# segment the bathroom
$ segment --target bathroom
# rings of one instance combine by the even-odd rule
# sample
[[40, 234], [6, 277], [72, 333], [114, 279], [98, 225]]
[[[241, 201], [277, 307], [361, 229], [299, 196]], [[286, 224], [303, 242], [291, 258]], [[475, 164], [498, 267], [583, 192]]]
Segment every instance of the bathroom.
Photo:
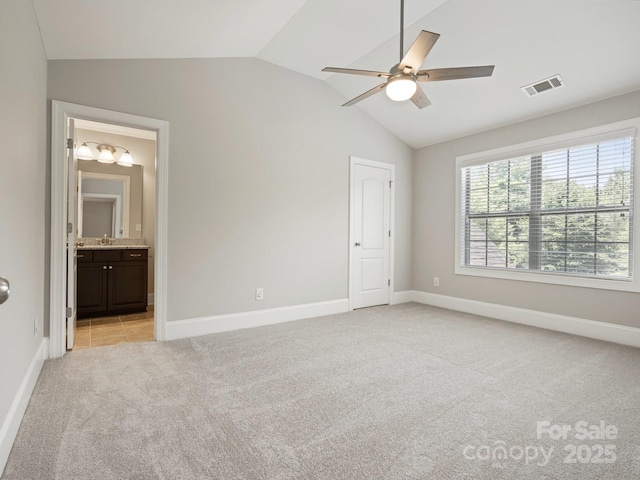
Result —
[[154, 286], [155, 188], [156, 132], [76, 119], [74, 123], [75, 138], [77, 196], [76, 233], [76, 294], [77, 318], [74, 331], [71, 335], [72, 351], [124, 343], [154, 340]]

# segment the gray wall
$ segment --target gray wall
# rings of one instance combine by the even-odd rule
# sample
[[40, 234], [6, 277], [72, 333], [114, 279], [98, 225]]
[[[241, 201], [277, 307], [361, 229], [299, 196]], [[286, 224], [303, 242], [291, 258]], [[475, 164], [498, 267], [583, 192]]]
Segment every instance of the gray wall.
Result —
[[[0, 225], [0, 275], [11, 280], [11, 298], [0, 307], [0, 425], [4, 421], [21, 382], [41, 342], [44, 328], [45, 282], [45, 240], [46, 94], [47, 64], [31, 1], [20, 0], [2, 0], [0, 17], [0, 204], [2, 208], [2, 219]], [[34, 319], [37, 319], [39, 333], [34, 337]]]
[[[416, 151], [414, 168], [413, 251], [414, 264], [413, 285], [416, 290], [493, 303], [631, 326], [640, 327], [640, 294], [632, 293], [459, 275], [454, 275], [455, 215], [455, 164], [457, 156], [473, 153], [632, 118], [640, 116], [640, 91], [547, 116], [432, 146]], [[433, 276], [440, 277], [440, 287], [433, 287]]]
[[[412, 150], [357, 108], [341, 108], [345, 100], [322, 82], [256, 59], [191, 59], [183, 60], [99, 60], [49, 61], [48, 98], [167, 120], [170, 124], [168, 276], [168, 321], [347, 298], [348, 273], [348, 223], [349, 155], [396, 163], [396, 292], [411, 288], [411, 200]], [[255, 287], [264, 287], [265, 300], [257, 303], [254, 299]]]

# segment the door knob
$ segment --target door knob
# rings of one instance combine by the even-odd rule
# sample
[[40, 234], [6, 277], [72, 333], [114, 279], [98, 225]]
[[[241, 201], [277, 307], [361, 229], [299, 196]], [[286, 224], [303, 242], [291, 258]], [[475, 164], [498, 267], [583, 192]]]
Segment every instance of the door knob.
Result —
[[355, 245], [356, 247], [361, 246], [361, 243], [360, 242], [356, 242]]
[[0, 277], [0, 304], [2, 304], [9, 298], [10, 290], [10, 285], [8, 280], [2, 277]]

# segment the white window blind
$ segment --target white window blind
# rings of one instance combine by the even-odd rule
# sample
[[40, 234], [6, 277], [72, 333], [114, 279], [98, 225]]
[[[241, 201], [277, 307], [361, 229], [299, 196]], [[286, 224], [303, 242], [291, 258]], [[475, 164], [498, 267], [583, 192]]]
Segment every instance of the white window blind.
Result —
[[461, 234], [460, 265], [492, 269], [503, 269], [619, 280], [631, 280], [633, 261], [633, 192], [634, 132], [625, 133], [614, 137], [593, 140], [589, 143], [549, 149], [519, 157], [470, 165], [461, 169]]

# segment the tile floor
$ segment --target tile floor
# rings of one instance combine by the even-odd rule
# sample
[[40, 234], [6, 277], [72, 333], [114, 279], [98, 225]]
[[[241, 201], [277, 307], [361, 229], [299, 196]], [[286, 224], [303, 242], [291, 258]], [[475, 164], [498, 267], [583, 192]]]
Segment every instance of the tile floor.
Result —
[[124, 315], [83, 319], [77, 320], [76, 332], [73, 351], [123, 343], [149, 341], [154, 341], [154, 316], [153, 307], [149, 306], [147, 312]]

